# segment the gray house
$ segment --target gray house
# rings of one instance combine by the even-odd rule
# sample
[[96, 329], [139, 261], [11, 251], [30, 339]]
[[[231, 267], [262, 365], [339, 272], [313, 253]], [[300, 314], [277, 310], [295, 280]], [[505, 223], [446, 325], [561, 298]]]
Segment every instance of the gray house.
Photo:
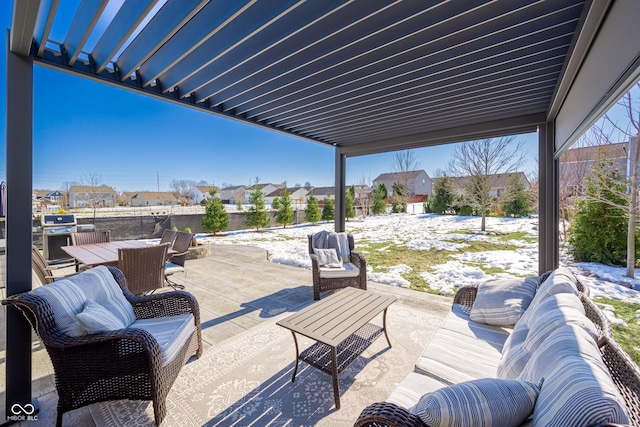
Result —
[[113, 188], [105, 185], [99, 186], [88, 186], [74, 185], [70, 187], [69, 196], [69, 206], [72, 208], [99, 207], [112, 207], [116, 206], [117, 195]]
[[384, 184], [387, 190], [388, 197], [393, 196], [393, 183], [400, 183], [405, 184], [409, 192], [409, 196], [425, 195], [430, 197], [432, 190], [432, 180], [424, 170], [388, 173], [383, 173], [373, 180], [374, 187]]

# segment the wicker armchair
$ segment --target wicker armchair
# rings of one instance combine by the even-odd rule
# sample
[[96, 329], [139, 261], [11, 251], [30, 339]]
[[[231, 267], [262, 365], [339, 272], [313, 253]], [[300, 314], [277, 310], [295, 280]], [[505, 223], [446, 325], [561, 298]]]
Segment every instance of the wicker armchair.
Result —
[[320, 292], [348, 287], [354, 287], [365, 290], [367, 289], [366, 266], [366, 261], [363, 255], [354, 251], [354, 240], [352, 234], [347, 235], [350, 253], [350, 263], [354, 265], [358, 271], [357, 276], [351, 277], [325, 277], [319, 266], [318, 258], [314, 251], [312, 243], [313, 235], [308, 235], [308, 245], [309, 253], [312, 263], [313, 290], [314, 300], [320, 300]]
[[179, 372], [188, 359], [195, 354], [199, 358], [202, 353], [199, 307], [194, 297], [188, 293], [181, 291], [168, 292], [157, 295], [139, 297], [129, 292], [124, 275], [116, 267], [107, 267], [120, 287], [125, 298], [132, 306], [135, 317], [139, 320], [188, 314], [192, 314], [195, 325], [194, 331], [174, 357], [164, 365], [159, 344], [147, 330], [131, 327], [114, 331], [74, 337], [66, 334], [59, 329], [54, 319], [54, 311], [46, 299], [31, 292], [13, 295], [2, 301], [2, 305], [11, 305], [20, 309], [27, 318], [45, 346], [53, 363], [58, 398], [56, 426], [62, 426], [63, 413], [97, 402], [123, 399], [140, 400], [152, 400], [156, 424], [160, 425], [166, 415], [166, 397]]
[[118, 266], [126, 278], [129, 291], [137, 295], [144, 294], [163, 287], [164, 281], [164, 268], [169, 246], [168, 242], [156, 246], [129, 248], [122, 248], [118, 249]]

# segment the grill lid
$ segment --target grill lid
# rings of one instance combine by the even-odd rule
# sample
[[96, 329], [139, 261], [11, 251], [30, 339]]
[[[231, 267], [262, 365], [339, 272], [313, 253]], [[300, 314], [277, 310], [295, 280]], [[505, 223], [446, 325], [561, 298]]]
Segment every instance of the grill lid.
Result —
[[75, 214], [46, 214], [41, 217], [42, 226], [50, 226], [71, 225], [76, 225]]

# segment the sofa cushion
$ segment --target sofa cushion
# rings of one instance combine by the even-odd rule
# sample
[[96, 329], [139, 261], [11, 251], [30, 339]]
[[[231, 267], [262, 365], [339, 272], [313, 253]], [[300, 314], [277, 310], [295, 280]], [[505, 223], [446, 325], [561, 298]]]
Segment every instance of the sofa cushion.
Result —
[[136, 319], [131, 305], [124, 296], [121, 289], [110, 272], [106, 267], [100, 266], [62, 280], [58, 280], [51, 284], [31, 290], [32, 294], [37, 295], [46, 300], [52, 308], [55, 324], [62, 333], [76, 337], [86, 335], [86, 331], [80, 324], [76, 315], [83, 310], [87, 301], [91, 300], [99, 304], [116, 316], [128, 327]]
[[483, 283], [478, 286], [477, 295], [470, 313], [471, 321], [493, 325], [514, 325], [520, 318], [523, 313], [529, 306], [536, 291], [538, 283], [538, 277], [529, 277], [525, 279], [503, 279], [489, 280]]
[[511, 332], [511, 328], [500, 326], [483, 324], [470, 321], [469, 313], [464, 310], [460, 305], [454, 304], [449, 312], [440, 328], [471, 337], [487, 341], [500, 346], [508, 340]]
[[547, 298], [537, 306], [529, 326], [529, 332], [524, 343], [524, 347], [529, 351], [535, 351], [544, 340], [555, 330], [568, 324], [573, 324], [579, 326], [588, 332], [594, 342], [598, 340], [598, 332], [594, 325], [585, 315], [584, 308], [579, 298], [572, 294], [557, 294]]
[[528, 382], [519, 380], [505, 380], [489, 378], [484, 378], [442, 388], [426, 395], [421, 398], [415, 409], [415, 413], [430, 427], [441, 426], [518, 426], [527, 419], [533, 410], [539, 390], [538, 386]]
[[624, 402], [612, 380], [602, 358], [597, 345], [589, 334], [582, 327], [575, 325], [566, 325], [554, 331], [533, 353], [533, 355], [518, 378], [533, 382], [544, 379], [533, 414], [533, 426], [588, 426], [606, 423], [629, 424], [628, 417]]
[[416, 371], [433, 377], [450, 384], [454, 384], [484, 377], [496, 377], [497, 367], [500, 361], [502, 344], [488, 342], [470, 336], [439, 328], [414, 367]]
[[84, 309], [76, 315], [81, 326], [88, 334], [92, 334], [117, 330], [126, 328], [126, 326], [121, 319], [96, 302], [90, 300], [85, 303]]
[[357, 277], [360, 272], [358, 267], [351, 263], [343, 263], [343, 267], [339, 268], [319, 267], [319, 274], [321, 278], [344, 278]]
[[146, 330], [155, 338], [159, 345], [162, 357], [162, 365], [165, 366], [174, 359], [195, 330], [194, 316], [190, 313], [184, 314], [157, 318], [153, 318], [137, 320], [129, 327]]
[[402, 380], [400, 384], [396, 387], [388, 398], [387, 401], [408, 409], [415, 414], [415, 407], [422, 396], [426, 394], [447, 386], [447, 384], [429, 376], [415, 372], [411, 372]]
[[314, 252], [317, 256], [318, 262], [319, 267], [340, 268], [343, 264], [342, 261], [338, 256], [336, 249], [331, 248], [329, 249], [315, 249]]

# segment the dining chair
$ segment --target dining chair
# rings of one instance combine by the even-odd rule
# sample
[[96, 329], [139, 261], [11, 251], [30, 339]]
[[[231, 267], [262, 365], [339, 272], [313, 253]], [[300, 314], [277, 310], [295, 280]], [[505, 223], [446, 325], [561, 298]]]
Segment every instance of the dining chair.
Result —
[[[165, 229], [161, 237], [160, 244], [167, 243], [169, 243], [171, 249], [176, 238], [178, 231], [169, 229]], [[167, 261], [169, 260], [170, 256], [169, 254], [167, 257]]]
[[[79, 232], [75, 232], [71, 233], [71, 242], [72, 246], [99, 243], [110, 242], [110, 230], [104, 231], [97, 231]], [[76, 272], [80, 271], [81, 263], [77, 262], [75, 263]], [[83, 267], [86, 269], [86, 266]]]
[[184, 289], [184, 286], [173, 281], [168, 278], [175, 273], [184, 272], [186, 277], [185, 263], [187, 254], [193, 238], [193, 234], [185, 232], [177, 232], [177, 234], [172, 249], [178, 252], [172, 255], [170, 259], [165, 266], [165, 280], [168, 285], [175, 289]]
[[152, 292], [159, 288], [163, 287], [164, 279], [164, 269], [169, 243], [154, 246], [135, 248], [120, 248], [118, 251], [118, 267], [123, 273], [125, 277], [127, 286], [131, 293], [138, 295]]
[[36, 246], [32, 244], [32, 271], [35, 277], [40, 283], [42, 285], [53, 283], [56, 278], [69, 277], [69, 274], [66, 275], [58, 274], [54, 277], [53, 270], [72, 266], [70, 264], [64, 265], [50, 265]]

